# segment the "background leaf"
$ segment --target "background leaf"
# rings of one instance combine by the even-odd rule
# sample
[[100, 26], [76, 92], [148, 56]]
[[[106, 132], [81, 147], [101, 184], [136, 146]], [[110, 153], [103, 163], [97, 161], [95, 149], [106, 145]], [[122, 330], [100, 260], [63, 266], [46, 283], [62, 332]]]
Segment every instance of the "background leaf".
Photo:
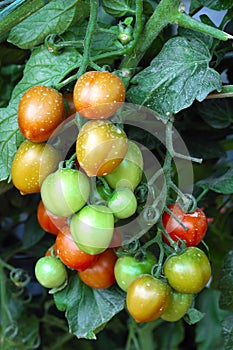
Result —
[[214, 99], [210, 100], [206, 100], [196, 106], [200, 115], [205, 122], [212, 127], [217, 129], [224, 128], [228, 127], [233, 121], [233, 108], [232, 101], [229, 99]]
[[104, 9], [108, 14], [114, 17], [121, 17], [127, 14], [128, 13], [132, 12], [131, 7], [135, 2], [136, 1], [130, 0], [102, 0], [101, 2]]
[[207, 189], [214, 191], [218, 193], [227, 194], [232, 194], [233, 190], [233, 166], [229, 168], [224, 170], [225, 169], [220, 169], [215, 173], [209, 177], [206, 178], [198, 182], [196, 185], [201, 187]]
[[191, 2], [190, 11], [192, 12], [200, 7], [207, 7], [214, 10], [221, 10], [230, 9], [233, 5], [231, 0], [192, 0]]
[[224, 339], [224, 350], [232, 350], [233, 348], [233, 315], [230, 315], [224, 319], [222, 323]]
[[220, 304], [221, 308], [227, 309], [233, 311], [233, 250], [230, 250], [225, 257], [222, 268], [221, 273], [219, 288], [221, 292], [220, 300]]
[[158, 55], [152, 61], [149, 67], [140, 72], [132, 79], [132, 83], [137, 85], [132, 85], [128, 92], [127, 96], [129, 101], [138, 104], [144, 105], [166, 115], [176, 113], [190, 106], [196, 100], [201, 101], [206, 97], [208, 93], [214, 90], [221, 91], [221, 82], [220, 75], [213, 69], [208, 66], [211, 57], [207, 46], [199, 39], [195, 38], [175, 37], [167, 41]]

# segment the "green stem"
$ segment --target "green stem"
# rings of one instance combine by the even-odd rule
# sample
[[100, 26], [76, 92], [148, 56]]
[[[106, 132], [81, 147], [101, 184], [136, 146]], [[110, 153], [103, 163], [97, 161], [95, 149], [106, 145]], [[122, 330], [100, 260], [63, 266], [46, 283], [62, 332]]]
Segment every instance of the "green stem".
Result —
[[0, 35], [1, 35], [7, 32], [12, 28], [29, 16], [44, 6], [49, 2], [52, 0], [26, 0], [22, 5], [17, 8], [11, 13], [3, 19], [0, 22]]
[[99, 5], [97, 0], [90, 0], [90, 15], [86, 33], [84, 40], [84, 44], [83, 59], [77, 75], [77, 78], [84, 74], [88, 65], [90, 58], [90, 50], [91, 42], [94, 31], [96, 27], [97, 18]]
[[225, 85], [227, 86], [223, 86], [221, 91], [219, 92], [215, 92], [210, 94], [205, 98], [208, 99], [225, 98], [229, 98], [228, 97], [232, 98], [233, 96], [233, 85]]

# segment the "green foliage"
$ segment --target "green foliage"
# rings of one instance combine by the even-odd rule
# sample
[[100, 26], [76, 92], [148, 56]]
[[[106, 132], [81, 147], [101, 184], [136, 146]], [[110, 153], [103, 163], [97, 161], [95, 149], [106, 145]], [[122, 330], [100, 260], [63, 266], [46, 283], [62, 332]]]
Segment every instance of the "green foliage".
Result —
[[233, 250], [230, 250], [225, 257], [222, 268], [222, 274], [220, 279], [219, 288], [221, 292], [220, 301], [220, 307], [224, 309], [233, 311], [233, 276], [232, 272], [233, 266]]
[[122, 1], [118, 0], [109, 0], [111, 1], [106, 0], [102, 0], [102, 5], [105, 11], [110, 15], [114, 17], [122, 17], [129, 13], [134, 12], [133, 7], [134, 4], [135, 6], [135, 0], [126, 0]]
[[207, 7], [214, 10], [223, 10], [230, 9], [232, 6], [232, 1], [230, 0], [192, 0], [191, 3], [190, 10], [191, 12], [201, 7]]

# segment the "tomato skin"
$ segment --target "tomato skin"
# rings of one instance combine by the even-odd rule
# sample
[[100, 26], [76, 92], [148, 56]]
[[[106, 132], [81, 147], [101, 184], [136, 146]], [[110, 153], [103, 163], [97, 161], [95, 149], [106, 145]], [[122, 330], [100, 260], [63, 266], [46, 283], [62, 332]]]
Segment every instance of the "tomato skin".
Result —
[[189, 294], [179, 293], [175, 291], [173, 291], [172, 296], [172, 300], [166, 311], [161, 315], [161, 318], [166, 321], [171, 322], [175, 322], [181, 319], [186, 313], [190, 307], [192, 303], [193, 299], [193, 295]]
[[67, 225], [60, 231], [59, 232], [56, 238], [56, 252], [62, 262], [68, 267], [75, 270], [84, 270], [92, 265], [97, 261], [98, 257], [98, 255], [92, 255], [85, 253], [78, 248], [71, 235], [70, 231], [70, 227]]
[[58, 170], [46, 177], [41, 187], [41, 197], [44, 204], [47, 210], [53, 214], [57, 216], [69, 216], [81, 209], [85, 205], [90, 193], [90, 187], [89, 180], [85, 174], [75, 169], [69, 169], [63, 168]]
[[21, 194], [30, 194], [40, 192], [41, 185], [45, 178], [52, 172], [56, 169], [60, 160], [60, 154], [56, 149], [49, 145], [45, 143], [34, 143], [26, 139], [20, 146], [16, 153], [12, 163], [12, 172], [11, 170], [12, 181], [15, 187], [19, 190]]
[[129, 187], [132, 191], [137, 187], [140, 182], [142, 177], [143, 165], [143, 159], [141, 151], [137, 145], [134, 142], [130, 141], [128, 143], [128, 149], [126, 154], [124, 158], [120, 164], [110, 173], [105, 176], [104, 177], [110, 186], [114, 189], [121, 187]]
[[90, 71], [83, 74], [77, 81], [74, 88], [73, 95], [74, 104], [77, 110], [80, 114], [82, 116], [89, 119], [104, 119], [109, 117], [114, 114], [124, 101], [125, 99], [125, 88], [123, 83], [121, 79], [117, 76], [109, 72]]
[[83, 271], [79, 271], [78, 274], [79, 278], [87, 285], [92, 288], [99, 289], [103, 289], [108, 288], [114, 284], [115, 283], [114, 268], [117, 257], [113, 250], [112, 249], [108, 249], [99, 255], [99, 256], [96, 262], [90, 267]]
[[203, 251], [196, 247], [187, 247], [184, 252], [179, 255], [175, 255], [168, 258], [164, 265], [164, 274], [172, 288], [178, 292], [183, 293], [189, 293], [194, 294], [199, 292], [205, 287], [209, 280], [211, 276], [211, 268], [210, 263], [207, 257]]
[[134, 194], [129, 188], [123, 187], [118, 187], [114, 192], [108, 202], [108, 206], [113, 213], [116, 218], [123, 219], [128, 218], [133, 215], [136, 211], [137, 207], [137, 200]]
[[[199, 244], [204, 237], [208, 226], [208, 222], [205, 214], [200, 208], [196, 208], [195, 211], [191, 212], [185, 213], [179, 205], [179, 204], [175, 203], [168, 206], [169, 210], [189, 229], [185, 230], [168, 212], [164, 212], [162, 218], [163, 225], [165, 229], [171, 238], [175, 241], [179, 241], [180, 238], [185, 241], [187, 247], [191, 246], [195, 246]], [[170, 244], [166, 237], [163, 234], [163, 239], [169, 244]]]
[[24, 137], [34, 142], [42, 142], [47, 141], [55, 129], [61, 124], [64, 119], [65, 112], [63, 98], [61, 93], [54, 89], [46, 86], [40, 85], [42, 86], [34, 86], [28, 89], [23, 95], [20, 100], [18, 107], [18, 122], [19, 128]]
[[169, 285], [162, 281], [148, 274], [144, 274], [136, 278], [129, 286], [127, 291], [126, 300], [127, 307], [129, 312], [136, 322], [149, 322], [154, 320], [160, 317], [166, 310], [169, 306], [171, 302], [172, 298], [172, 290]]
[[37, 208], [37, 216], [38, 222], [44, 231], [45, 231], [52, 234], [57, 235], [60, 230], [64, 226], [67, 224], [67, 217], [59, 217], [54, 215], [47, 210], [44, 205], [42, 200], [40, 200], [40, 201]]
[[157, 259], [156, 258], [152, 253], [148, 251], [145, 257], [141, 260], [137, 260], [135, 257], [131, 256], [123, 256], [119, 257], [115, 265], [114, 271], [116, 280], [117, 283], [122, 290], [126, 292], [130, 284], [139, 276], [143, 274], [150, 274], [151, 272], [152, 267], [157, 263]]
[[61, 285], [65, 283], [68, 277], [66, 269], [64, 265], [58, 258], [51, 256], [47, 256], [40, 258], [37, 262], [35, 268], [35, 275], [39, 283], [46, 288], [57, 288], [61, 286]]
[[88, 205], [83, 208], [76, 214], [72, 216], [70, 224], [71, 234], [75, 242], [82, 251], [89, 254], [95, 255], [101, 253], [108, 248], [111, 242], [113, 236], [114, 230], [114, 217], [110, 209], [105, 206], [101, 205]]
[[96, 120], [98, 121], [89, 121], [83, 125], [79, 132], [76, 144], [77, 159], [81, 167], [84, 169], [88, 176], [100, 176], [105, 175], [113, 171], [120, 163], [125, 156], [128, 148], [128, 140], [124, 131], [108, 121]]

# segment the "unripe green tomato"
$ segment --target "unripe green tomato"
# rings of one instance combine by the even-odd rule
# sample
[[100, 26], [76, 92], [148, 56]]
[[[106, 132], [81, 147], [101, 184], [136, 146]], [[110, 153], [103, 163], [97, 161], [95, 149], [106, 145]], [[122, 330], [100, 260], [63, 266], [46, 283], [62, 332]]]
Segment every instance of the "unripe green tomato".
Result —
[[117, 283], [122, 290], [126, 292], [129, 286], [134, 280], [134, 279], [143, 274], [150, 274], [153, 266], [157, 263], [157, 260], [153, 253], [152, 253], [148, 251], [143, 259], [139, 260], [132, 256], [127, 256], [127, 255], [119, 257], [115, 265], [114, 272], [116, 280]]
[[129, 188], [123, 187], [119, 187], [113, 192], [112, 196], [109, 200], [108, 202], [108, 206], [113, 213], [116, 218], [123, 219], [128, 218], [133, 215], [136, 211], [137, 207], [137, 200], [134, 194]]
[[166, 311], [161, 315], [161, 318], [169, 322], [174, 322], [180, 320], [186, 313], [190, 307], [192, 303], [193, 299], [193, 295], [189, 294], [179, 293], [175, 291], [173, 291], [172, 296], [172, 300]]
[[83, 208], [76, 214], [72, 216], [70, 224], [71, 234], [75, 242], [79, 248], [86, 253], [91, 254], [99, 254], [104, 251], [108, 248], [111, 242], [113, 236], [114, 228], [114, 217], [110, 209], [103, 205], [88, 205]]
[[46, 288], [57, 288], [64, 284], [66, 281], [68, 277], [66, 268], [62, 262], [57, 258], [53, 256], [44, 256], [37, 261], [35, 268], [35, 275], [39, 283]]

